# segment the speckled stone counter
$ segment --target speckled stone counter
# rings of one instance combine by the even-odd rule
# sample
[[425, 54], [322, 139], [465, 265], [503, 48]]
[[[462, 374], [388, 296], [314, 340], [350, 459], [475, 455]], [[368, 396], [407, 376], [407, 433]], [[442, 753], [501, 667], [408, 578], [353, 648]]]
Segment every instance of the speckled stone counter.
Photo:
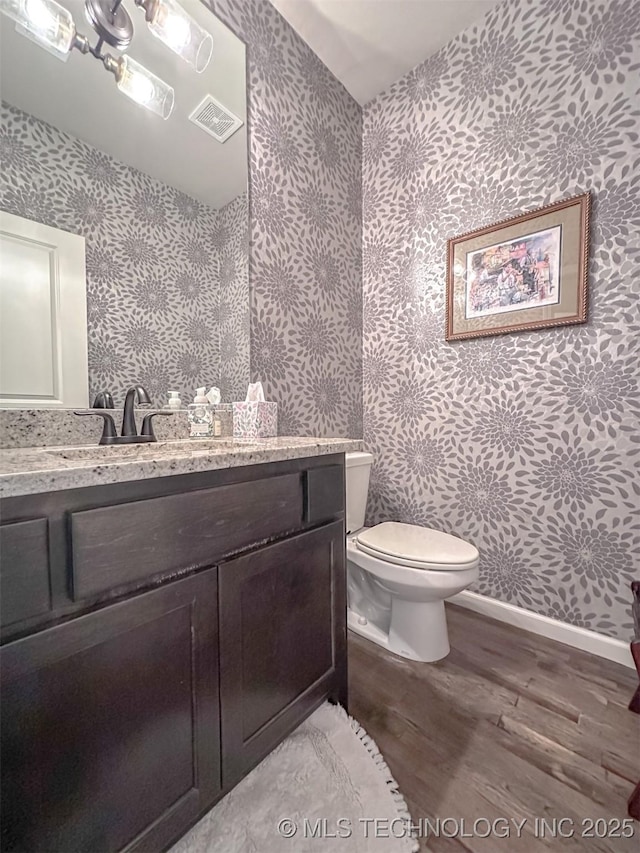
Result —
[[90, 446], [68, 448], [58, 447], [37, 447], [0, 450], [0, 497], [8, 497], [191, 473], [362, 450], [362, 441], [349, 439], [301, 437], [279, 437], [249, 442], [238, 442], [231, 439], [160, 441], [156, 443], [108, 447]]
[[[45, 446], [97, 444], [102, 433], [103, 423], [100, 417], [78, 417], [73, 409], [0, 409], [0, 448], [29, 448]], [[175, 440], [189, 437], [188, 412], [184, 409], [172, 413], [172, 417], [159, 417], [154, 420], [154, 430], [159, 440]], [[221, 420], [223, 437], [233, 437], [232, 403], [221, 403], [213, 408]], [[135, 417], [139, 430], [144, 416], [154, 411], [169, 411], [165, 409], [135, 407]], [[113, 416], [119, 430], [123, 415], [122, 408], [107, 410]], [[81, 409], [85, 412], [96, 412], [92, 409]]]

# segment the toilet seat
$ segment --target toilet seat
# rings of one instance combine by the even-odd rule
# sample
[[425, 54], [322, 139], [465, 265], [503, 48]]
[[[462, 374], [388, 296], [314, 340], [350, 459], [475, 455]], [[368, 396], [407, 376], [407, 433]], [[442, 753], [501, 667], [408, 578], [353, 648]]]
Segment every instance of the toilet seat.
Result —
[[385, 522], [361, 531], [353, 538], [358, 549], [381, 561], [415, 569], [452, 571], [472, 568], [478, 563], [479, 553], [475, 546], [452, 535], [426, 527], [397, 522]]

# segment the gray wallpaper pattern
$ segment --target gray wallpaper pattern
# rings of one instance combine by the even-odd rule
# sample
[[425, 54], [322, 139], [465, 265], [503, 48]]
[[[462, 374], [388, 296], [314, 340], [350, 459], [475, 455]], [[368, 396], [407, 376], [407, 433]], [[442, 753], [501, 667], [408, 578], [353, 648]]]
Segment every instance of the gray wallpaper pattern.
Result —
[[[364, 343], [365, 440], [376, 455], [368, 522], [394, 517], [451, 531], [476, 543], [482, 551], [481, 577], [475, 591], [609, 635], [628, 639], [630, 628], [628, 582], [639, 573], [638, 403], [640, 212], [640, 148], [637, 134], [640, 2], [580, 0], [508, 0], [365, 107], [362, 163], [360, 109], [267, 0], [208, 0], [208, 4], [248, 44], [252, 309], [251, 313], [252, 373], [281, 405], [281, 432], [360, 435], [362, 411], [361, 339]], [[450, 344], [444, 341], [444, 278], [446, 238], [587, 189], [594, 193], [590, 317], [588, 325]], [[233, 330], [247, 327], [234, 313], [222, 270], [219, 316], [230, 332], [221, 337], [222, 350], [233, 354]], [[41, 216], [56, 208], [45, 190], [35, 197], [24, 190], [24, 200]], [[110, 257], [99, 245], [95, 270], [108, 272]], [[189, 217], [189, 206], [182, 199], [166, 217]], [[94, 155], [93, 167], [107, 184], [111, 170]], [[362, 326], [361, 256], [363, 215], [364, 330]], [[153, 210], [138, 196], [139, 210]], [[142, 253], [144, 241], [128, 249]]]
[[[364, 112], [364, 385], [365, 441], [376, 457], [368, 515], [369, 524], [391, 518], [432, 525], [472, 541], [481, 551], [481, 576], [474, 591], [607, 635], [628, 639], [631, 632], [629, 581], [640, 574], [640, 483], [638, 478], [640, 317], [638, 306], [640, 243], [640, 1], [596, 2], [592, 0], [508, 0], [370, 103]], [[587, 325], [451, 343], [444, 341], [444, 309], [446, 238], [589, 189], [594, 197], [590, 319]]]
[[251, 334], [251, 373], [263, 382], [268, 397], [279, 403], [279, 430], [282, 434], [362, 437], [362, 369], [361, 182], [362, 116], [361, 108], [267, 0], [209, 0], [206, 4], [247, 43], [249, 92], [248, 105], [250, 157], [250, 209], [251, 227], [250, 268], [252, 295]]
[[[131, 382], [141, 381], [158, 404], [165, 402], [168, 389], [179, 391], [185, 404], [191, 400], [197, 384], [223, 384], [226, 400], [243, 399], [249, 377], [249, 312], [247, 242], [247, 202], [246, 193], [217, 211], [114, 159], [87, 144], [3, 102], [0, 126], [0, 207], [11, 213], [84, 236], [86, 241], [90, 402], [99, 390], [109, 389], [120, 401]], [[222, 349], [229, 360], [221, 371]]]
[[[263, 382], [268, 397], [279, 402], [279, 430], [283, 434], [362, 437], [362, 356], [361, 189], [362, 109], [267, 0], [207, 0], [206, 4], [248, 44], [248, 112], [250, 159], [251, 374]], [[134, 213], [144, 220], [115, 254], [106, 239], [97, 242], [92, 259], [96, 312], [114, 291], [123, 263], [144, 263], [150, 267], [140, 291], [144, 309], [170, 315], [176, 305], [201, 304], [204, 252], [213, 252], [212, 242], [190, 236], [191, 199], [172, 199], [138, 175], [127, 195]], [[192, 338], [180, 356], [180, 375], [172, 378], [149, 353], [159, 339], [172, 342], [175, 334], [170, 323], [158, 328], [141, 320], [126, 331], [134, 343], [148, 384], [164, 392], [169, 383], [192, 387], [199, 361], [212, 362], [219, 352], [232, 356], [234, 376], [241, 376], [242, 349], [230, 330], [248, 327], [241, 315], [230, 317], [236, 295], [222, 285], [220, 305], [207, 304], [207, 316], [221, 318], [221, 342], [208, 339], [208, 325], [186, 313], [180, 325]], [[33, 157], [25, 167], [33, 166], [37, 186], [21, 188], [14, 200], [23, 210], [29, 207], [33, 218], [64, 218]], [[97, 387], [120, 370], [122, 341], [111, 328], [92, 343], [92, 373]], [[89, 168], [105, 189], [123, 175], [98, 152], [92, 152], [74, 174], [76, 204], [85, 207]], [[150, 239], [170, 226], [184, 232], [172, 250], [158, 254], [157, 263], [149, 254]], [[159, 272], [176, 267], [179, 257], [186, 265], [169, 289]], [[95, 229], [91, 204], [79, 222], [83, 234]], [[61, 139], [56, 136], [54, 158], [67, 166]], [[117, 206], [112, 196], [97, 215], [110, 214]], [[237, 382], [223, 372], [219, 380], [224, 389]], [[235, 280], [239, 292], [248, 282]]]
[[215, 233], [218, 269], [218, 308], [220, 363], [219, 385], [224, 401], [244, 400], [250, 375], [250, 315], [248, 207], [247, 193], [243, 193], [218, 211], [218, 226]]

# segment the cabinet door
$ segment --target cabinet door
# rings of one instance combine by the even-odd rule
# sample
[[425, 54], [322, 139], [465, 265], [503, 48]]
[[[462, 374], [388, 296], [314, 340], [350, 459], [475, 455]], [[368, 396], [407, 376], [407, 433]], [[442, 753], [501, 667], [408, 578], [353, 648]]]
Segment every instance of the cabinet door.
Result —
[[214, 568], [6, 645], [0, 650], [2, 773], [2, 851], [89, 851], [161, 850], [192, 823], [220, 789], [218, 665], [217, 654], [217, 576]]
[[327, 696], [346, 700], [346, 658], [345, 543], [344, 523], [340, 521], [291, 538], [229, 561], [219, 566], [221, 695], [223, 778], [225, 788], [233, 784], [273, 748]]

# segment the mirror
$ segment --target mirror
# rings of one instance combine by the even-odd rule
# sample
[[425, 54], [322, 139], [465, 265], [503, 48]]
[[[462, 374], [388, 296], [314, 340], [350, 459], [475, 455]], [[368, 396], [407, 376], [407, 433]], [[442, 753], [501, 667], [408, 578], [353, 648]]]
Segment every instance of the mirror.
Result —
[[[110, 391], [119, 406], [129, 385], [142, 383], [158, 406], [166, 404], [169, 390], [178, 391], [185, 407], [199, 385], [218, 385], [224, 402], [244, 398], [249, 377], [249, 297], [245, 45], [198, 0], [168, 1], [169, 13], [184, 9], [198, 32], [212, 35], [211, 60], [199, 74], [200, 60], [175, 53], [185, 41], [189, 26], [173, 22], [164, 40], [156, 35], [139, 1], [125, 0], [120, 4], [133, 25], [131, 43], [122, 51], [104, 41], [96, 50], [113, 58], [105, 60], [82, 50], [82, 37], [95, 50], [99, 37], [91, 22], [111, 0], [62, 0], [59, 6], [48, 0], [11, 0], [16, 7], [28, 8], [39, 26], [50, 8], [68, 10], [78, 36], [65, 55], [44, 46], [38, 33], [5, 16], [1, 18], [0, 232], [0, 405], [26, 408], [87, 406], [99, 392]], [[130, 75], [141, 66], [152, 75]], [[174, 100], [164, 97], [170, 86]]]

